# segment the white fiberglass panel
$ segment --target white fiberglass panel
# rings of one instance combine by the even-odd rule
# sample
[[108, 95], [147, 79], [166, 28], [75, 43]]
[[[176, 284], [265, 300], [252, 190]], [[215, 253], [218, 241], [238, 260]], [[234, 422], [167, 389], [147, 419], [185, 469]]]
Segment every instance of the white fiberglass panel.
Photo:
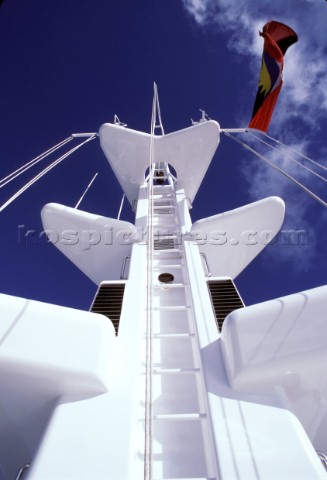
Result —
[[[179, 185], [185, 190], [186, 195], [192, 203], [199, 188], [217, 147], [219, 143], [219, 135], [220, 129], [217, 122], [210, 120], [176, 132], [161, 136], [154, 136], [154, 162], [165, 162], [171, 164], [176, 170]], [[103, 124], [99, 132], [101, 146], [131, 205], [138, 197], [139, 188], [144, 182], [144, 175], [149, 164], [150, 144], [151, 138], [150, 134], [136, 131], [112, 124]]]
[[241, 273], [246, 266], [270, 243], [279, 231], [284, 220], [285, 208], [283, 200], [278, 197], [269, 197], [264, 199], [236, 209], [196, 221], [192, 226], [189, 238], [193, 240], [199, 247], [200, 253], [205, 255], [212, 276], [234, 278]]
[[157, 415], [175, 415], [198, 414], [201, 410], [200, 402], [198, 396], [198, 380], [194, 374], [188, 372], [179, 374], [169, 373], [162, 373], [153, 376], [153, 391], [154, 395], [153, 402], [154, 402], [153, 407]]
[[298, 419], [290, 412], [280, 405], [274, 406], [274, 395], [270, 395], [270, 400], [262, 395], [245, 395], [237, 397], [237, 392], [224, 390], [224, 394], [219, 397], [210, 394], [210, 403], [215, 415], [213, 421], [213, 428], [217, 443], [220, 478], [226, 480], [235, 479], [250, 480], [322, 480], [326, 479], [326, 473], [314, 449]]
[[17, 375], [23, 376], [27, 374], [26, 383], [33, 370], [33, 378], [40, 377], [40, 382], [49, 377], [50, 382], [46, 382], [42, 388], [52, 389], [56, 381], [64, 390], [69, 387], [69, 392], [82, 391], [90, 386], [91, 392], [93, 382], [96, 390], [107, 390], [99, 379], [106, 377], [106, 370], [103, 366], [103, 361], [107, 363], [110, 349], [104, 349], [104, 341], [110, 346], [115, 337], [114, 328], [110, 320], [102, 315], [15, 297], [1, 294], [0, 297], [1, 315], [4, 320], [9, 319], [11, 325], [2, 332], [0, 355], [0, 372], [4, 376], [10, 367], [11, 375], [17, 371]]
[[165, 479], [203, 479], [208, 478], [208, 471], [206, 453], [206, 444], [202, 427], [201, 420], [193, 419], [195, 420], [166, 421], [156, 421], [153, 451], [154, 457], [158, 459], [154, 464], [154, 478]]
[[138, 236], [135, 226], [128, 222], [93, 214], [58, 204], [51, 203], [44, 206], [41, 213], [43, 225], [50, 241], [72, 262], [97, 285], [106, 280], [116, 280], [120, 278], [123, 263], [125, 258], [130, 255], [132, 244]]
[[[201, 260], [198, 247], [190, 242], [185, 242], [185, 251], [192, 294], [201, 360], [203, 370], [212, 431], [215, 440], [218, 469], [219, 473], [217, 477], [225, 480], [236, 479], [288, 480], [292, 479], [303, 480], [324, 479], [326, 474], [303, 427], [293, 413], [288, 410], [290, 404], [284, 402], [286, 397], [280, 394], [282, 388], [267, 388], [265, 384], [261, 389], [248, 383], [243, 388], [234, 388], [228, 382], [221, 352], [221, 342], [210, 302], [206, 280], [202, 271]], [[233, 350], [232, 355], [237, 355], [243, 339], [238, 337], [235, 329], [235, 338], [232, 345]], [[245, 323], [242, 333], [244, 336], [248, 326]], [[265, 366], [262, 366], [262, 376], [265, 376]], [[259, 318], [256, 328], [260, 329]]]
[[162, 311], [153, 313], [153, 328], [154, 332], [164, 334], [186, 334], [190, 332], [190, 328], [189, 324], [188, 313], [186, 310], [178, 310], [173, 312], [169, 311]]
[[168, 337], [164, 338], [154, 338], [153, 343], [153, 367], [163, 369], [192, 369], [198, 367], [198, 366], [194, 357], [194, 350], [193, 339], [190, 337]]
[[327, 325], [326, 320], [327, 300], [327, 286], [325, 286], [259, 304], [232, 312], [225, 320], [222, 330], [222, 348], [224, 361], [230, 384], [238, 390], [267, 391], [267, 388], [278, 388], [282, 393], [287, 406], [299, 418], [316, 449], [327, 452], [326, 432], [327, 426], [327, 375], [326, 371], [327, 353]]
[[18, 470], [34, 456], [47, 424], [53, 412], [58, 397], [63, 394], [75, 396], [81, 399], [102, 394], [108, 390], [115, 340], [114, 328], [109, 319], [97, 314], [43, 303], [6, 295], [0, 295], [0, 309], [1, 313], [0, 334], [0, 463], [8, 478], [14, 478]]

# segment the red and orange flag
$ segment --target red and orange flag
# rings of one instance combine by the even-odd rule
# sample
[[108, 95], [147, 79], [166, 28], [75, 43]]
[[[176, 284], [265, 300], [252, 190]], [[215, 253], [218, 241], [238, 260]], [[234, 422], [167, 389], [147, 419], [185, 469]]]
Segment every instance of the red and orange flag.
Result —
[[255, 101], [252, 118], [250, 122], [249, 127], [267, 132], [270, 121], [283, 81], [284, 55], [289, 47], [298, 40], [298, 36], [291, 28], [286, 25], [276, 21], [270, 21], [263, 27], [263, 31], [258, 33], [264, 38], [264, 44], [259, 83], [257, 94]]

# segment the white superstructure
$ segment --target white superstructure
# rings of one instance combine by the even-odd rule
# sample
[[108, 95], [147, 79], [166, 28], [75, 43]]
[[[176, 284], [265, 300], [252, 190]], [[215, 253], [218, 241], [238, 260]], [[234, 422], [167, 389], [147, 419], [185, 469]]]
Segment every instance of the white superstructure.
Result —
[[[136, 480], [141, 479], [304, 480], [325, 479], [326, 473], [316, 451], [327, 452], [326, 416], [327, 378], [324, 367], [327, 353], [327, 326], [325, 319], [327, 286], [245, 308], [233, 281], [280, 229], [284, 216], [284, 203], [280, 198], [270, 197], [246, 206], [192, 223], [189, 211], [219, 143], [220, 126], [210, 119], [173, 134], [156, 135], [137, 132], [116, 124], [103, 124], [99, 133], [101, 146], [136, 215], [134, 224], [89, 213], [56, 204], [46, 205], [42, 211], [44, 229], [58, 232], [56, 246], [100, 288], [89, 313], [4, 295], [0, 296], [1, 317], [0, 328], [0, 479], [13, 479], [22, 466], [32, 464], [17, 476], [35, 480]], [[248, 232], [260, 232], [262, 241], [252, 243]]]

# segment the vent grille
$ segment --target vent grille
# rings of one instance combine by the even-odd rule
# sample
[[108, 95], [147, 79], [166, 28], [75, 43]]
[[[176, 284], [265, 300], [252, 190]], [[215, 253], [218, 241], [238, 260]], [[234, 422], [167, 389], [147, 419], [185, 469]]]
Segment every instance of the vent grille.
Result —
[[125, 283], [113, 283], [109, 284], [101, 284], [99, 288], [90, 310], [95, 313], [99, 313], [109, 318], [112, 322], [115, 328], [116, 334], [118, 334], [119, 324], [121, 313], [124, 293], [125, 287]]
[[237, 309], [244, 307], [243, 301], [240, 297], [232, 280], [228, 279], [229, 280], [214, 280], [208, 281], [208, 287], [210, 294], [212, 304], [216, 319], [217, 324], [220, 331], [224, 321], [228, 314]]
[[163, 238], [154, 238], [154, 250], [169, 250], [174, 249], [175, 245], [174, 240], [174, 238], [168, 237], [167, 236]]

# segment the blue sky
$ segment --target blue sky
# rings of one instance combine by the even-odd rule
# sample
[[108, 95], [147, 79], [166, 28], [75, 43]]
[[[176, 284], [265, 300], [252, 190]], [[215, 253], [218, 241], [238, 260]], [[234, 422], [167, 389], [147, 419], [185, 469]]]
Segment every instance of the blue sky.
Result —
[[[327, 90], [327, 2], [323, 0], [104, 0], [5, 0], [0, 9], [0, 178], [74, 132], [97, 131], [101, 124], [113, 121], [114, 113], [131, 128], [146, 131], [150, 129], [153, 80], [158, 84], [162, 118], [166, 133], [190, 126], [190, 119], [198, 120], [202, 108], [223, 127], [244, 127], [250, 119], [258, 82], [262, 44], [257, 32], [268, 20], [273, 19], [289, 24], [299, 34], [299, 42], [290, 48], [285, 58], [285, 80], [269, 133], [318, 161], [326, 164]], [[99, 171], [98, 177], [79, 208], [116, 218], [122, 194], [98, 143], [94, 141], [43, 178], [0, 214], [1, 235], [0, 240], [0, 292], [69, 306], [88, 309], [97, 288], [52, 246], [31, 238], [23, 245], [21, 234], [27, 230], [42, 231], [40, 211], [44, 203], [55, 202], [74, 206], [93, 175]], [[279, 241], [265, 250], [235, 281], [246, 303], [250, 304], [321, 285], [326, 283], [326, 210], [263, 163], [223, 137], [204, 183], [197, 196], [191, 213], [193, 220], [232, 209], [270, 195], [281, 195], [286, 203], [287, 215], [283, 229], [305, 230], [307, 241], [304, 245], [286, 245]], [[324, 197], [325, 183], [311, 178], [274, 154], [274, 159]], [[0, 190], [0, 204], [38, 172], [34, 171]], [[132, 221], [132, 213], [125, 206], [122, 218]]]

